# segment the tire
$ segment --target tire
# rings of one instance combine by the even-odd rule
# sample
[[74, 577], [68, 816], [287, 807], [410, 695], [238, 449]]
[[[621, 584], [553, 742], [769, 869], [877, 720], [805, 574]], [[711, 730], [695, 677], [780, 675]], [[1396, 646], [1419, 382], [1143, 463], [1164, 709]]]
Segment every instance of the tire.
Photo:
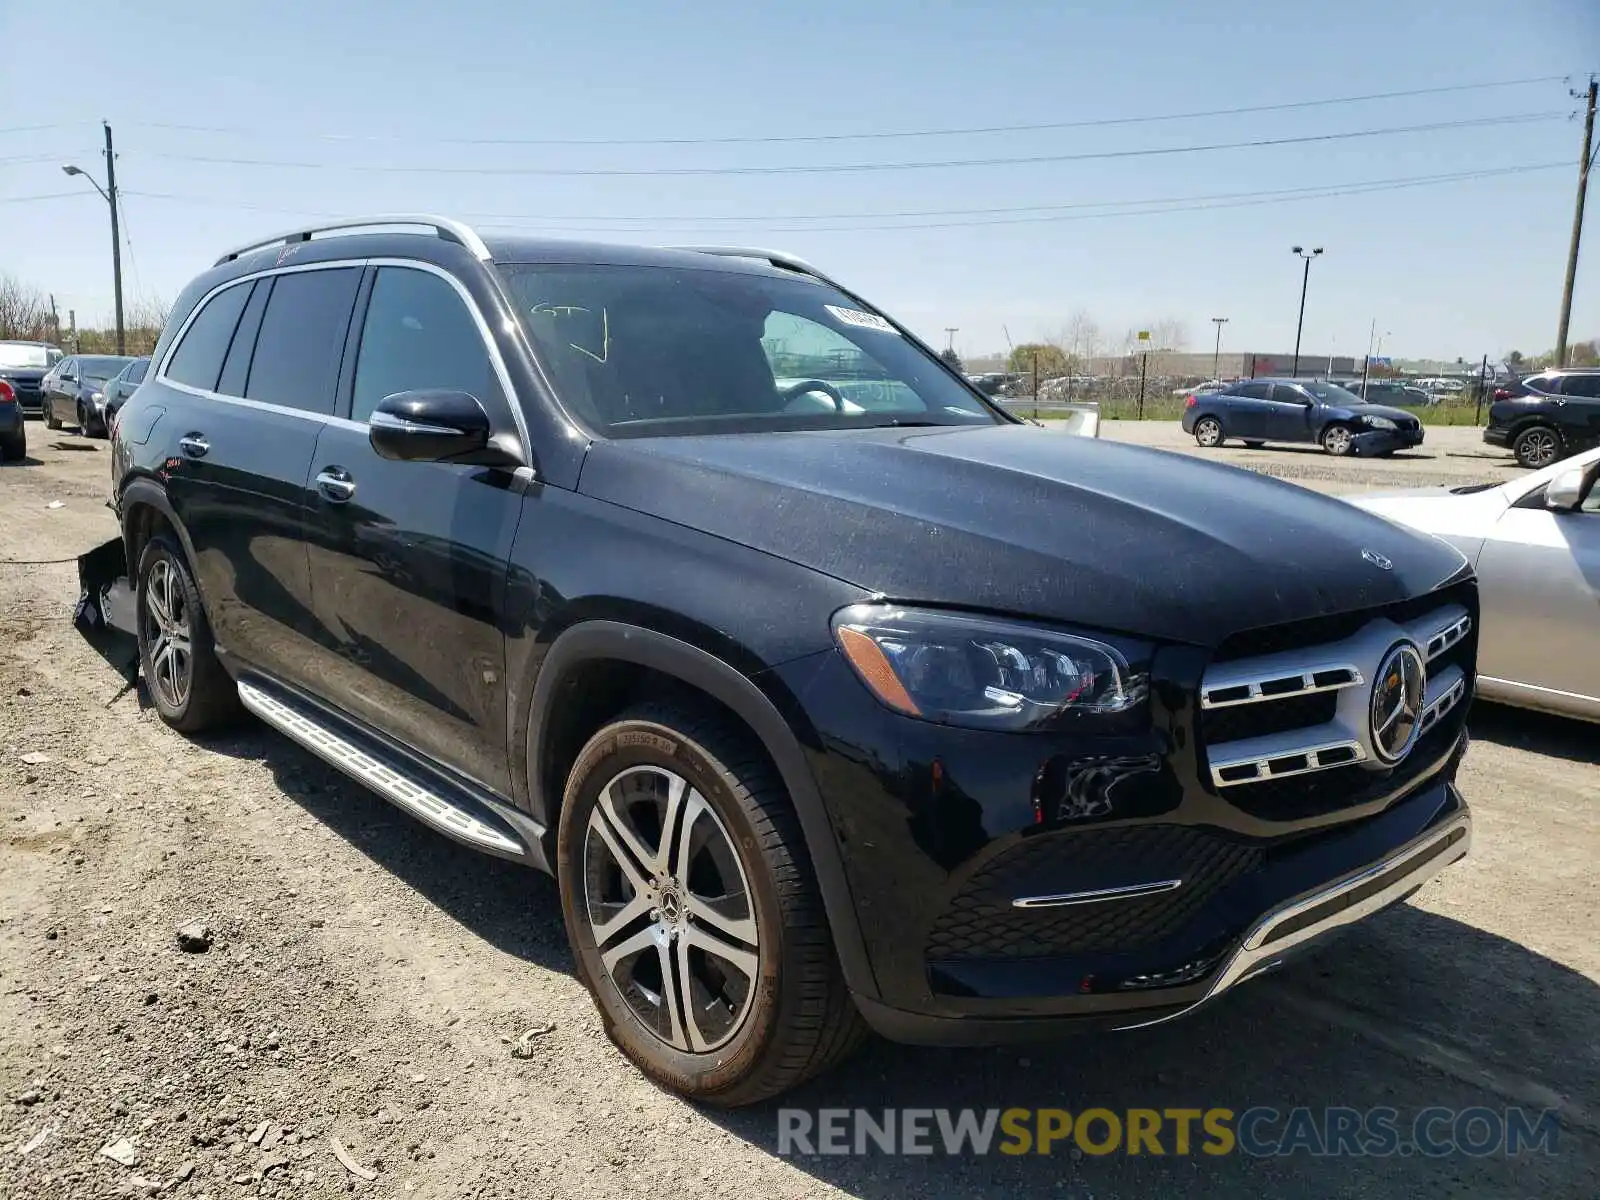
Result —
[[47, 430], [56, 431], [63, 429], [63, 424], [55, 414], [53, 399], [46, 398], [43, 413]]
[[76, 415], [77, 424], [80, 435], [86, 437], [92, 437], [90, 421], [85, 405], [80, 401], [77, 406]]
[[1197, 442], [1202, 448], [1216, 448], [1222, 446], [1225, 440], [1224, 433], [1220, 420], [1212, 416], [1206, 416], [1199, 419], [1194, 425], [1194, 435]]
[[1338, 457], [1350, 456], [1353, 449], [1353, 434], [1348, 426], [1341, 424], [1332, 424], [1325, 429], [1321, 437], [1321, 444], [1328, 454]]
[[1553, 463], [1561, 457], [1563, 450], [1561, 437], [1558, 431], [1548, 425], [1532, 425], [1519, 432], [1513, 441], [1512, 450], [1518, 464], [1527, 469], [1540, 469]]
[[[747, 731], [729, 719], [677, 703], [651, 702], [632, 708], [592, 735], [568, 776], [557, 833], [557, 872], [563, 912], [580, 979], [591, 992], [611, 1041], [653, 1082], [697, 1101], [729, 1108], [760, 1102], [798, 1085], [841, 1061], [858, 1046], [866, 1031], [842, 978], [798, 819], [782, 783]], [[695, 1004], [692, 1018], [666, 999], [684, 990]], [[689, 837], [672, 836], [665, 862], [656, 857], [663, 827]], [[722, 913], [716, 925], [705, 919], [706, 898], [718, 899]], [[718, 939], [730, 958], [707, 952], [707, 936]], [[628, 882], [621, 859], [626, 856], [641, 887]], [[678, 819], [668, 816], [676, 789]]]
[[[217, 658], [209, 625], [197, 588], [180, 547], [169, 535], [158, 534], [147, 543], [138, 564], [137, 623], [140, 663], [149, 693], [163, 722], [189, 735], [219, 726], [238, 715], [239, 703], [236, 686]], [[175, 653], [162, 657], [169, 647]]]
[[1260, 449], [1265, 445], [1264, 441], [1256, 440], [1246, 440], [1244, 443], [1245, 447], [1251, 449]]

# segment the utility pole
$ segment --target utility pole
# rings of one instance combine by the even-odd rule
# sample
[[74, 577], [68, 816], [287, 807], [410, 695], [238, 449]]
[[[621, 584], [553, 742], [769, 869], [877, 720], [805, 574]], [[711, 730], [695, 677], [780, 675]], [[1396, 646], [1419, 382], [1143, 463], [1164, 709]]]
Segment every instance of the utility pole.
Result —
[[1220, 382], [1220, 343], [1224, 325], [1228, 322], [1230, 318], [1224, 317], [1212, 317], [1212, 321], [1216, 327], [1212, 380]]
[[73, 354], [79, 353], [80, 348], [80, 343], [78, 337], [74, 309], [69, 309], [69, 330], [73, 344]]
[[1586, 97], [1585, 122], [1574, 216], [1555, 351], [1557, 366], [1567, 366], [1567, 347], [1573, 295], [1585, 209], [1588, 177], [1594, 160], [1592, 149], [1597, 101], [1597, 81], [1592, 75]]
[[1323, 248], [1319, 247], [1313, 249], [1308, 255], [1301, 246], [1293, 246], [1291, 252], [1304, 260], [1303, 286], [1301, 296], [1293, 365], [1290, 377], [1297, 377], [1306, 300], [1309, 278], [1309, 268], [1312, 260], [1323, 254]]
[[59, 345], [60, 337], [60, 330], [58, 313], [56, 303], [52, 292], [49, 296], [50, 314], [51, 342]]
[[1376, 319], [1373, 318], [1369, 334], [1369, 346], [1364, 361], [1361, 394], [1364, 400], [1369, 380], [1371, 362], [1373, 354], [1374, 342], [1376, 335]]
[[122, 277], [120, 257], [119, 202], [115, 171], [115, 158], [112, 129], [108, 122], [103, 121], [112, 242], [115, 302], [116, 342], [118, 355], [125, 354], [125, 336]]
[[1483, 402], [1485, 397], [1487, 382], [1487, 353], [1482, 360], [1477, 391], [1474, 426], [1481, 424], [1481, 415]]
[[947, 334], [947, 351], [953, 352], [953, 338], [955, 333], [959, 331], [958, 327], [944, 327]]

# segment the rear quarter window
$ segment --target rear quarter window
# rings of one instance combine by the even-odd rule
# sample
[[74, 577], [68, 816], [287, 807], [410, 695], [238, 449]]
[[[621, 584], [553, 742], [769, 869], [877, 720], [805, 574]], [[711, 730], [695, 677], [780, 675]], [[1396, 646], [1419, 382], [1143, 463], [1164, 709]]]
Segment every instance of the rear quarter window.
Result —
[[191, 321], [166, 366], [164, 376], [174, 382], [207, 391], [215, 391], [219, 373], [240, 316], [251, 290], [251, 281], [229, 287], [213, 296]]

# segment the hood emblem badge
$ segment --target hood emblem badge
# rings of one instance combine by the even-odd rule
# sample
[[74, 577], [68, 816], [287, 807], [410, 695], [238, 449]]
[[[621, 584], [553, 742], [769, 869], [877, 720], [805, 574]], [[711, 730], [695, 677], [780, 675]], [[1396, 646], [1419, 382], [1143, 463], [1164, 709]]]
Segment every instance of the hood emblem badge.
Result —
[[1380, 569], [1387, 571], [1392, 570], [1393, 562], [1387, 556], [1367, 548], [1363, 548], [1361, 552], [1362, 558]]

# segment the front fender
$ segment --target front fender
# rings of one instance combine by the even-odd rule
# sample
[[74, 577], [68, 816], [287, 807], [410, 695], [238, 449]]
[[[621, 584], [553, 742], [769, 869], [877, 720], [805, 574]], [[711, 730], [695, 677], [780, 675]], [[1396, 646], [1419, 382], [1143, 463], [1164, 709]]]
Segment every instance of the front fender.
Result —
[[799, 818], [845, 978], [852, 991], [878, 996], [837, 839], [796, 734], [771, 698], [751, 679], [707, 651], [663, 633], [611, 620], [584, 620], [559, 634], [544, 656], [533, 690], [525, 745], [530, 816], [553, 831], [560, 799], [548, 796], [542, 769], [548, 714], [570, 676], [591, 660], [630, 662], [680, 680], [717, 701], [742, 720], [762, 744], [779, 773]]

